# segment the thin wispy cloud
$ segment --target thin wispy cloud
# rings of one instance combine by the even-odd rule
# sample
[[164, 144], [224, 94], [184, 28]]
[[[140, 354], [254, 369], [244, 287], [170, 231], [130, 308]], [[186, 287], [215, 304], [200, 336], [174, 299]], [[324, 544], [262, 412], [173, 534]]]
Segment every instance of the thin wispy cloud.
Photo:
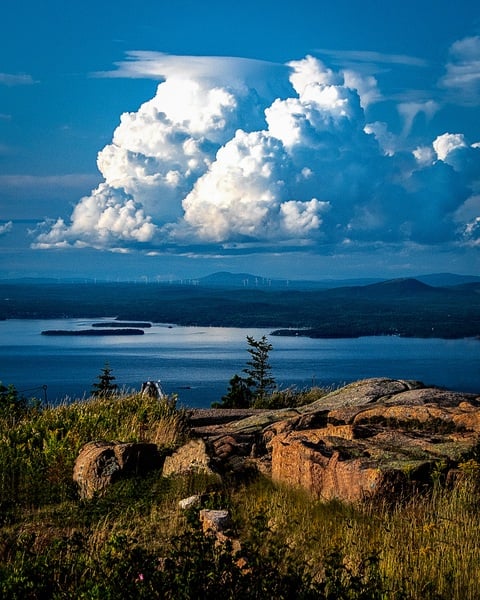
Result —
[[5, 73], [0, 73], [0, 85], [11, 86], [32, 85], [36, 83], [36, 82], [31, 75], [22, 73], [17, 74]]
[[249, 88], [270, 101], [279, 96], [288, 96], [293, 92], [288, 80], [289, 68], [285, 65], [261, 60], [237, 57], [219, 56], [188, 56], [172, 55], [160, 52], [135, 50], [126, 52], [126, 60], [115, 62], [115, 69], [111, 70], [92, 73], [92, 77], [107, 78], [147, 79], [162, 82], [168, 80], [199, 81], [210, 82], [210, 86], [219, 85], [223, 88], [231, 88], [241, 92], [244, 88]]
[[0, 236], [4, 235], [12, 231], [13, 227], [13, 222], [11, 221], [9, 221], [5, 223], [0, 223]]
[[26, 174], [4, 175], [0, 175], [0, 188], [5, 191], [13, 189], [20, 190], [41, 192], [45, 190], [57, 187], [64, 190], [71, 188], [86, 187], [96, 184], [99, 177], [95, 174], [83, 174], [74, 173], [72, 174], [50, 175], [32, 175]]
[[409, 102], [403, 102], [398, 105], [398, 111], [404, 120], [403, 136], [406, 136], [410, 133], [415, 119], [419, 114], [423, 114], [426, 119], [429, 120], [437, 113], [441, 106], [436, 102], [432, 100], [423, 101], [417, 102], [413, 101]]
[[426, 59], [406, 54], [394, 54], [360, 50], [352, 50], [318, 49], [317, 54], [339, 69], [345, 75], [346, 79], [353, 78], [353, 87], [361, 91], [361, 78], [364, 83], [370, 82], [369, 89], [365, 96], [368, 102], [362, 102], [362, 107], [367, 108], [368, 104], [385, 101], [390, 101], [402, 103], [426, 103], [432, 100], [432, 90], [412, 89], [406, 86], [401, 86], [395, 91], [391, 89], [387, 92], [380, 92], [378, 82], [386, 74], [404, 69], [425, 70], [430, 66]]
[[472, 105], [476, 105], [480, 104], [480, 36], [471, 36], [455, 42], [450, 49], [449, 60], [446, 66], [446, 72], [439, 82], [440, 86], [446, 89], [450, 92], [450, 100], [459, 104]]
[[218, 56], [187, 56], [175, 55], [152, 51], [133, 50], [126, 53], [126, 60], [115, 62], [115, 69], [107, 71], [100, 71], [92, 73], [92, 77], [115, 78], [149, 79], [160, 81], [170, 78], [197, 79], [214, 79], [221, 82], [225, 85], [243, 85], [254, 84], [258, 86], [264, 77], [268, 80], [264, 86], [272, 85], [276, 77], [284, 79], [287, 69], [285, 65], [261, 60], [240, 57]]
[[153, 51], [133, 50], [126, 52], [126, 60], [114, 62], [116, 69], [96, 72], [92, 75], [99, 77], [120, 78], [144, 78], [161, 79], [171, 76], [180, 71], [184, 77], [195, 77], [210, 76], [212, 71], [216, 71], [219, 77], [224, 77], [226, 73], [232, 71], [232, 65], [241, 77], [242, 71], [250, 73], [257, 68], [272, 67], [274, 63], [266, 61], [238, 57], [218, 56], [192, 56], [176, 55]]
[[333, 62], [339, 66], [348, 64], [353, 65], [365, 64], [372, 65], [400, 65], [423, 68], [428, 66], [428, 61], [422, 58], [403, 54], [391, 54], [372, 51], [350, 50], [317, 49], [316, 53], [322, 56], [328, 56]]

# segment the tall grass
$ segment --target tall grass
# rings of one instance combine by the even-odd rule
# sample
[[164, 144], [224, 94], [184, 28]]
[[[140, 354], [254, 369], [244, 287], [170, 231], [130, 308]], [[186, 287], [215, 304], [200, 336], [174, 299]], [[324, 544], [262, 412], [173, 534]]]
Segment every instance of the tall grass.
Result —
[[333, 391], [331, 388], [323, 388], [315, 387], [299, 390], [293, 386], [288, 388], [275, 390], [269, 394], [260, 397], [255, 400], [253, 404], [254, 408], [276, 409], [279, 408], [289, 408], [302, 406], [313, 402]]
[[436, 487], [431, 494], [414, 496], [409, 500], [396, 506], [365, 503], [354, 507], [335, 502], [326, 503], [314, 501], [305, 493], [263, 483], [249, 489], [248, 494], [240, 494], [237, 507], [239, 520], [246, 523], [250, 515], [260, 512], [266, 516], [270, 530], [289, 551], [301, 553], [319, 578], [324, 573], [325, 557], [338, 552], [346, 569], [355, 574], [362, 570], [368, 557], [377, 559], [386, 598], [459, 599], [478, 599], [480, 587], [480, 537], [478, 533], [480, 525], [480, 513], [478, 509], [478, 482], [465, 475], [452, 489]]
[[[335, 600], [382, 600], [386, 599], [459, 600], [478, 599], [480, 587], [480, 559], [479, 464], [474, 460], [462, 465], [461, 476], [452, 488], [443, 487], [438, 480], [429, 494], [412, 496], [395, 505], [366, 503], [354, 506], [314, 500], [304, 492], [277, 485], [262, 477], [227, 486], [202, 475], [165, 479], [155, 472], [144, 478], [120, 481], [111, 486], [104, 496], [85, 501], [78, 500], [72, 480], [73, 465], [81, 445], [90, 440], [153, 441], [163, 447], [173, 447], [185, 438], [185, 416], [175, 408], [175, 402], [160, 402], [134, 394], [115, 398], [76, 402], [42, 410], [35, 407], [0, 424], [0, 598], [108, 598], [313, 598]], [[194, 493], [202, 495], [204, 507], [230, 509], [233, 518], [232, 537], [240, 539], [241, 551], [236, 554], [230, 546], [220, 546], [201, 532], [196, 512], [184, 514], [178, 507], [178, 500]]]
[[121, 441], [125, 442], [148, 440], [165, 447], [173, 447], [183, 433], [184, 413], [176, 410], [174, 399], [158, 400], [134, 394], [109, 398], [100, 398], [68, 403], [53, 407], [27, 409], [13, 418], [9, 415], [0, 416], [0, 506], [33, 506], [75, 498], [75, 491], [71, 476], [75, 460], [82, 445], [91, 440]]

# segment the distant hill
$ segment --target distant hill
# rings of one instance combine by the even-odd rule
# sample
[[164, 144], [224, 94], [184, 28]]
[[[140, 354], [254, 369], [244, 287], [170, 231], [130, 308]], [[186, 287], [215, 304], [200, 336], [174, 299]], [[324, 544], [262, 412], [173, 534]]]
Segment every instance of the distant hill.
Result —
[[381, 296], [384, 297], [388, 296], [399, 297], [408, 295], [415, 296], [421, 295], [427, 293], [435, 292], [435, 287], [422, 282], [415, 278], [401, 278], [397, 279], [389, 280], [364, 286], [363, 291], [367, 293], [372, 294], [377, 297]]
[[263, 287], [268, 285], [269, 280], [263, 277], [247, 273], [234, 273], [224, 271], [220, 272], [217, 272], [201, 278], [197, 280], [200, 285], [220, 287], [226, 286], [229, 287], [256, 287], [260, 286]]
[[452, 286], [452, 289], [455, 289], [463, 291], [468, 292], [480, 293], [480, 281], [477, 282], [467, 283], [455, 286]]
[[414, 278], [433, 287], [447, 287], [471, 283], [480, 283], [480, 276], [470, 275], [461, 275], [449, 273], [438, 273], [434, 274], [420, 275]]
[[192, 281], [187, 284], [107, 282], [89, 283], [0, 283], [0, 318], [27, 318], [31, 319], [73, 317], [117, 317], [117, 321], [168, 323], [190, 325], [282, 329], [282, 335], [309, 335], [313, 337], [354, 337], [370, 335], [391, 335], [452, 338], [471, 337], [480, 339], [480, 283], [468, 283], [450, 286], [431, 286], [415, 278], [405, 278], [351, 286], [345, 285], [347, 280], [339, 281], [337, 287], [307, 287], [304, 282], [297, 282], [290, 287], [248, 274], [220, 273], [207, 278], [211, 285], [203, 285], [198, 281]]
[[382, 281], [382, 278], [357, 278], [337, 280], [336, 279], [314, 280], [278, 279], [265, 277], [248, 273], [217, 272], [195, 280], [200, 285], [214, 287], [233, 287], [252, 288], [297, 289], [301, 290], [312, 289], [327, 289], [339, 287], [356, 286], [366, 285]]
[[382, 278], [366, 278], [331, 279], [311, 280], [281, 279], [270, 278], [249, 273], [234, 273], [222, 271], [214, 273], [196, 280], [199, 285], [213, 287], [272, 288], [276, 289], [283, 288], [304, 290], [309, 289], [329, 289], [343, 287], [367, 286], [386, 283], [392, 290], [394, 285], [401, 285], [404, 289], [412, 284], [404, 283], [400, 284], [395, 282], [403, 282], [414, 281], [432, 287], [450, 287], [458, 285], [473, 283], [480, 283], [480, 276], [470, 275], [461, 275], [449, 273], [428, 274], [416, 276], [409, 278], [399, 278], [386, 280]]
[[[329, 279], [308, 280], [273, 278], [251, 273], [234, 273], [226, 271], [219, 271], [203, 277], [156, 283], [156, 285], [191, 285], [218, 288], [244, 288], [306, 290], [317, 290], [348, 287], [365, 286], [376, 284], [412, 279], [432, 287], [450, 287], [469, 284], [480, 284], [480, 276], [470, 275], [461, 275], [449, 273], [440, 273], [417, 275], [411, 278], [386, 279], [379, 277], [362, 277], [342, 279]], [[105, 284], [109, 281], [76, 277], [66, 278], [42, 277], [24, 277], [20, 278], [0, 279], [0, 283], [12, 283], [36, 285], [41, 284], [51, 284], [92, 283]], [[117, 281], [117, 283], [136, 283], [125, 281]]]

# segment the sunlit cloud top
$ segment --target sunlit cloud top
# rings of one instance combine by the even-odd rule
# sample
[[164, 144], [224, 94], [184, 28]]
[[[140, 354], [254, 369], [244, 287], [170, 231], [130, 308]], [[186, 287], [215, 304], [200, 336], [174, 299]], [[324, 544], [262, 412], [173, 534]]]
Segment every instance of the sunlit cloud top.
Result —
[[[467, 132], [447, 130], [429, 140], [408, 139], [415, 117], [432, 118], [441, 106], [435, 99], [399, 103], [397, 108], [405, 127], [396, 135], [388, 122], [370, 119], [370, 108], [384, 99], [374, 76], [353, 68], [333, 70], [311, 55], [282, 65], [242, 58], [169, 56], [161, 53], [132, 51], [113, 71], [96, 74], [103, 77], [144, 77], [160, 81], [156, 93], [135, 112], [123, 113], [110, 143], [99, 152], [97, 163], [103, 182], [77, 203], [69, 219], [45, 223], [34, 244], [38, 248], [90, 247], [124, 251], [141, 248], [147, 253], [167, 248], [185, 252], [194, 247], [212, 253], [271, 248], [281, 251], [298, 245], [322, 254], [336, 247], [352, 249], [394, 244], [437, 245], [478, 245], [480, 241], [480, 140], [468, 139]], [[441, 86], [467, 90], [469, 102], [475, 102], [478, 86], [480, 47], [477, 38], [468, 38], [454, 44]], [[349, 60], [400, 63], [421, 69], [422, 60], [398, 55], [387, 57], [372, 53], [343, 53]]]

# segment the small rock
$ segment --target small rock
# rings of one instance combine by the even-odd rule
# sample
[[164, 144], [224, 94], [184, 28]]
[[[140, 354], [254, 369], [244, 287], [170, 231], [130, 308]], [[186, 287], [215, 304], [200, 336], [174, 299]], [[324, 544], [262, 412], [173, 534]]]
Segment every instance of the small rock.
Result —
[[200, 511], [200, 521], [201, 521], [204, 533], [210, 532], [215, 535], [223, 533], [230, 525], [231, 523], [230, 515], [228, 510], [221, 509], [221, 510], [204, 509]]
[[194, 495], [187, 498], [181, 499], [178, 504], [179, 504], [180, 509], [185, 511], [200, 506], [201, 502], [201, 497], [198, 495]]
[[163, 476], [165, 477], [193, 473], [215, 474], [212, 465], [211, 459], [207, 451], [205, 442], [200, 438], [189, 441], [170, 456], [165, 459], [163, 470]]

